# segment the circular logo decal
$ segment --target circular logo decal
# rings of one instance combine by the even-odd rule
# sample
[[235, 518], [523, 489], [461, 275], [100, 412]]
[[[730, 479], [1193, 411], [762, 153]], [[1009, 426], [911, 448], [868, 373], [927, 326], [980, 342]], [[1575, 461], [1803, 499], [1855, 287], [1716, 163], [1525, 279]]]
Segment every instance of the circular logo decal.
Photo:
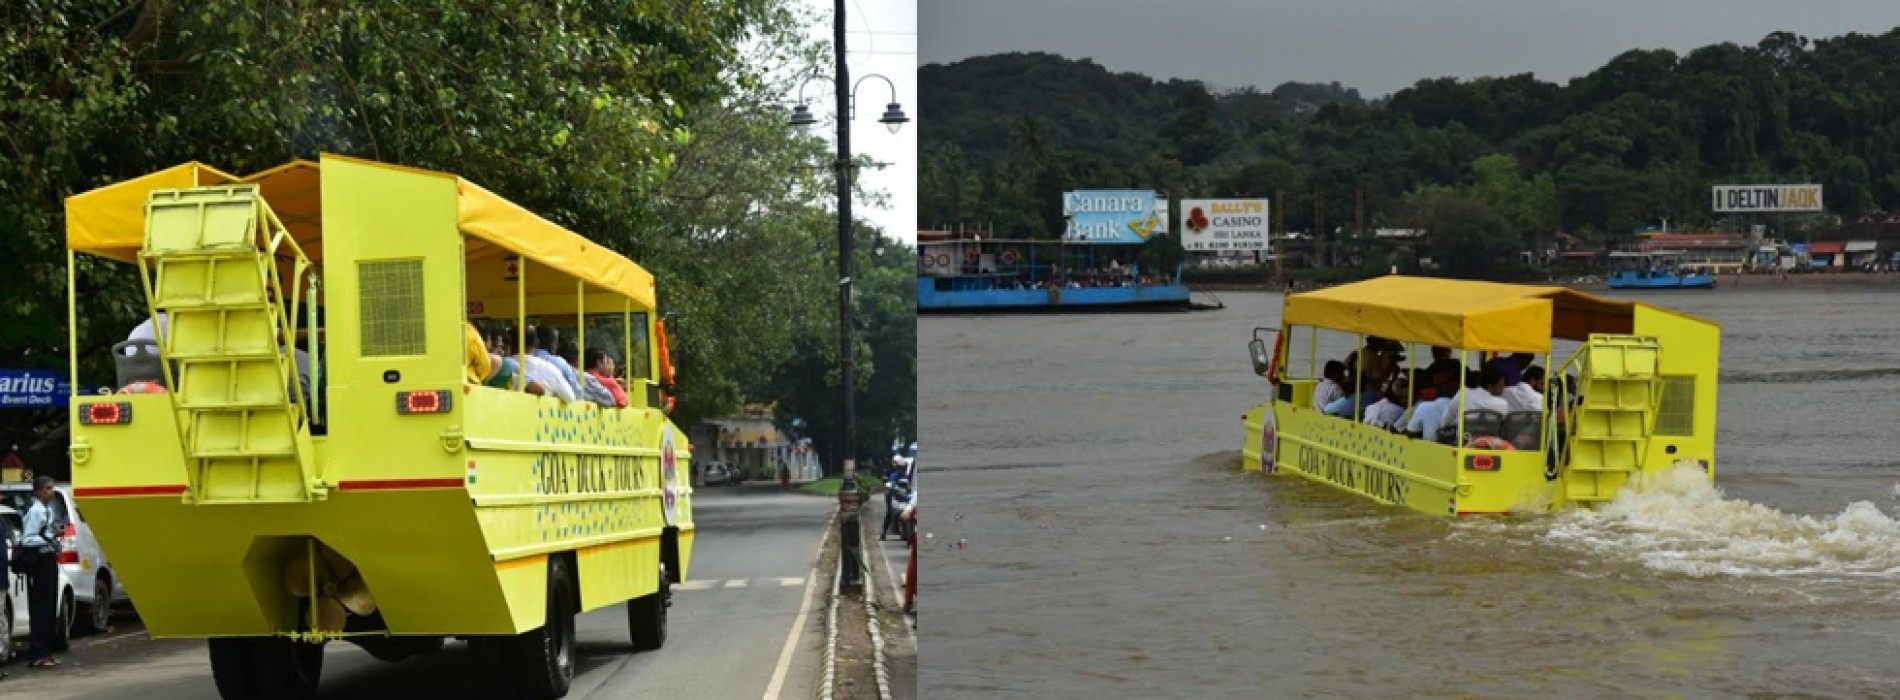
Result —
[[678, 467], [672, 427], [668, 425], [663, 428], [660, 460], [662, 473], [663, 508], [666, 525], [674, 525], [677, 517], [678, 483]]

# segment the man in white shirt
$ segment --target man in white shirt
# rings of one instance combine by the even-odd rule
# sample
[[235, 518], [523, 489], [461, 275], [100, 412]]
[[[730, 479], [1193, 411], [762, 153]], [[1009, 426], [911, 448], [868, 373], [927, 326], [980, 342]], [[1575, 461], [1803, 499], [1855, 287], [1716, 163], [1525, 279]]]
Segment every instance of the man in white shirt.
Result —
[[1450, 379], [1451, 373], [1438, 377], [1434, 399], [1418, 403], [1405, 427], [1405, 432], [1415, 437], [1435, 441], [1437, 431], [1443, 423], [1445, 413], [1451, 409], [1456, 388], [1455, 380]]
[[1446, 427], [1457, 426], [1462, 413], [1477, 410], [1490, 410], [1502, 414], [1510, 412], [1510, 406], [1501, 395], [1504, 390], [1504, 379], [1502, 371], [1494, 366], [1487, 365], [1480, 373], [1479, 387], [1462, 390], [1458, 397], [1454, 397], [1454, 402], [1444, 414], [1441, 426]]
[[526, 333], [524, 352], [518, 357], [525, 376], [542, 387], [546, 395], [557, 397], [564, 401], [573, 402], [576, 398], [574, 391], [559, 368], [536, 354], [539, 344], [539, 339], [535, 333]]
[[1532, 367], [1525, 370], [1523, 380], [1514, 385], [1508, 385], [1504, 390], [1504, 396], [1511, 411], [1540, 412], [1545, 404], [1543, 396], [1532, 383], [1531, 378], [1534, 374], [1541, 379], [1544, 370], [1540, 367]]
[[1345, 392], [1342, 384], [1344, 377], [1345, 364], [1336, 360], [1330, 360], [1325, 365], [1323, 371], [1323, 378], [1315, 387], [1312, 405], [1314, 409], [1324, 411], [1331, 402], [1344, 396]]
[[1401, 379], [1389, 383], [1381, 399], [1366, 408], [1363, 413], [1362, 422], [1380, 429], [1391, 430], [1404, 416], [1406, 408], [1402, 402], [1407, 392], [1406, 383]]

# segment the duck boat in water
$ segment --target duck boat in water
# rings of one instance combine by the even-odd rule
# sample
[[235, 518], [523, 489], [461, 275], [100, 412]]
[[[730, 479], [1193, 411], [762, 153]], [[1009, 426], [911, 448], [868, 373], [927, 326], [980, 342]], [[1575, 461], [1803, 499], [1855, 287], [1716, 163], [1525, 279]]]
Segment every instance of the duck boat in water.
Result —
[[[1245, 412], [1244, 469], [1297, 475], [1378, 501], [1427, 513], [1459, 516], [1552, 510], [1608, 500], [1633, 479], [1688, 464], [1713, 478], [1720, 328], [1713, 322], [1649, 304], [1603, 298], [1565, 288], [1395, 276], [1287, 296], [1278, 329], [1258, 328], [1250, 348], [1255, 371], [1269, 381], [1273, 398]], [[1437, 365], [1441, 376], [1465, 375], [1479, 362], [1518, 362], [1539, 362], [1549, 376], [1534, 411], [1479, 410], [1477, 389], [1459, 390], [1440, 425], [1417, 436], [1371, 425], [1360, 419], [1366, 408], [1361, 375], [1403, 376], [1413, 387], [1431, 383], [1427, 372]], [[1323, 342], [1366, 356], [1345, 363], [1355, 376], [1341, 392], [1350, 402], [1350, 418], [1329, 414], [1313, 403], [1322, 384]], [[1401, 427], [1424, 405], [1407, 397]], [[1448, 357], [1431, 363], [1434, 348]]]

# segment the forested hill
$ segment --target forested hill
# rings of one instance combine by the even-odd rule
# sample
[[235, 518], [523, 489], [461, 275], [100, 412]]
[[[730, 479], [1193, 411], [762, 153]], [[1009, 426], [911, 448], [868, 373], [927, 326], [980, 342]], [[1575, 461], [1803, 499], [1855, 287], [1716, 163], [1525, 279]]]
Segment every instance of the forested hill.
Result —
[[[1287, 83], [1271, 91], [1214, 89], [1194, 80], [1159, 81], [1049, 54], [1001, 54], [921, 68], [923, 111], [931, 117], [923, 133], [920, 224], [985, 223], [1008, 235], [1045, 236], [1060, 228], [1059, 192], [1078, 188], [1146, 186], [1179, 196], [1285, 195], [1287, 229], [1311, 227], [1317, 198], [1326, 227], [1352, 222], [1356, 191], [1363, 191], [1369, 226], [1408, 218], [1407, 194], [1438, 189], [1480, 199], [1522, 234], [1536, 229], [1573, 231], [1596, 239], [1612, 238], [1664, 216], [1683, 224], [1711, 224], [1708, 185], [1729, 183], [1820, 182], [1830, 214], [1848, 216], [1900, 207], [1900, 30], [1813, 40], [1778, 31], [1750, 47], [1726, 42], [1680, 54], [1664, 49], [1629, 50], [1584, 76], [1559, 85], [1526, 74], [1473, 79], [1426, 79], [1374, 103], [1341, 86]], [[1503, 181], [1479, 182], [1501, 162], [1516, 165]]]

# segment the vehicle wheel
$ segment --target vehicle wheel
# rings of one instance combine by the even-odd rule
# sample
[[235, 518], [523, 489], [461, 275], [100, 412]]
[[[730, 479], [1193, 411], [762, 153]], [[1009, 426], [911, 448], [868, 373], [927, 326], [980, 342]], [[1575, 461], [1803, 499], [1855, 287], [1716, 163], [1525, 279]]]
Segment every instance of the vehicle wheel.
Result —
[[663, 563], [659, 569], [660, 587], [658, 592], [630, 600], [626, 603], [633, 647], [636, 651], [658, 650], [664, 646], [667, 636], [667, 610], [670, 605], [670, 577]]
[[208, 645], [215, 684], [223, 700], [273, 700], [280, 698], [299, 700], [314, 698], [320, 679], [323, 662], [323, 645], [302, 643], [279, 637], [246, 637], [242, 638], [212, 638]]
[[0, 593], [0, 664], [7, 662], [13, 655], [13, 613], [10, 596]]
[[63, 652], [70, 650], [70, 640], [76, 619], [74, 596], [70, 588], [63, 592], [59, 610], [59, 621], [55, 629], [55, 637], [51, 645], [52, 651]]
[[95, 577], [92, 603], [86, 613], [84, 633], [104, 633], [109, 629], [112, 613], [111, 601], [112, 585], [110, 574], [102, 571]]
[[471, 652], [476, 664], [503, 674], [500, 679], [510, 691], [503, 695], [526, 700], [551, 700], [565, 696], [575, 672], [578, 652], [575, 640], [575, 618], [577, 607], [573, 574], [566, 559], [558, 555], [551, 555], [548, 560], [548, 595], [546, 621], [538, 629], [508, 637], [482, 637], [470, 639]]

